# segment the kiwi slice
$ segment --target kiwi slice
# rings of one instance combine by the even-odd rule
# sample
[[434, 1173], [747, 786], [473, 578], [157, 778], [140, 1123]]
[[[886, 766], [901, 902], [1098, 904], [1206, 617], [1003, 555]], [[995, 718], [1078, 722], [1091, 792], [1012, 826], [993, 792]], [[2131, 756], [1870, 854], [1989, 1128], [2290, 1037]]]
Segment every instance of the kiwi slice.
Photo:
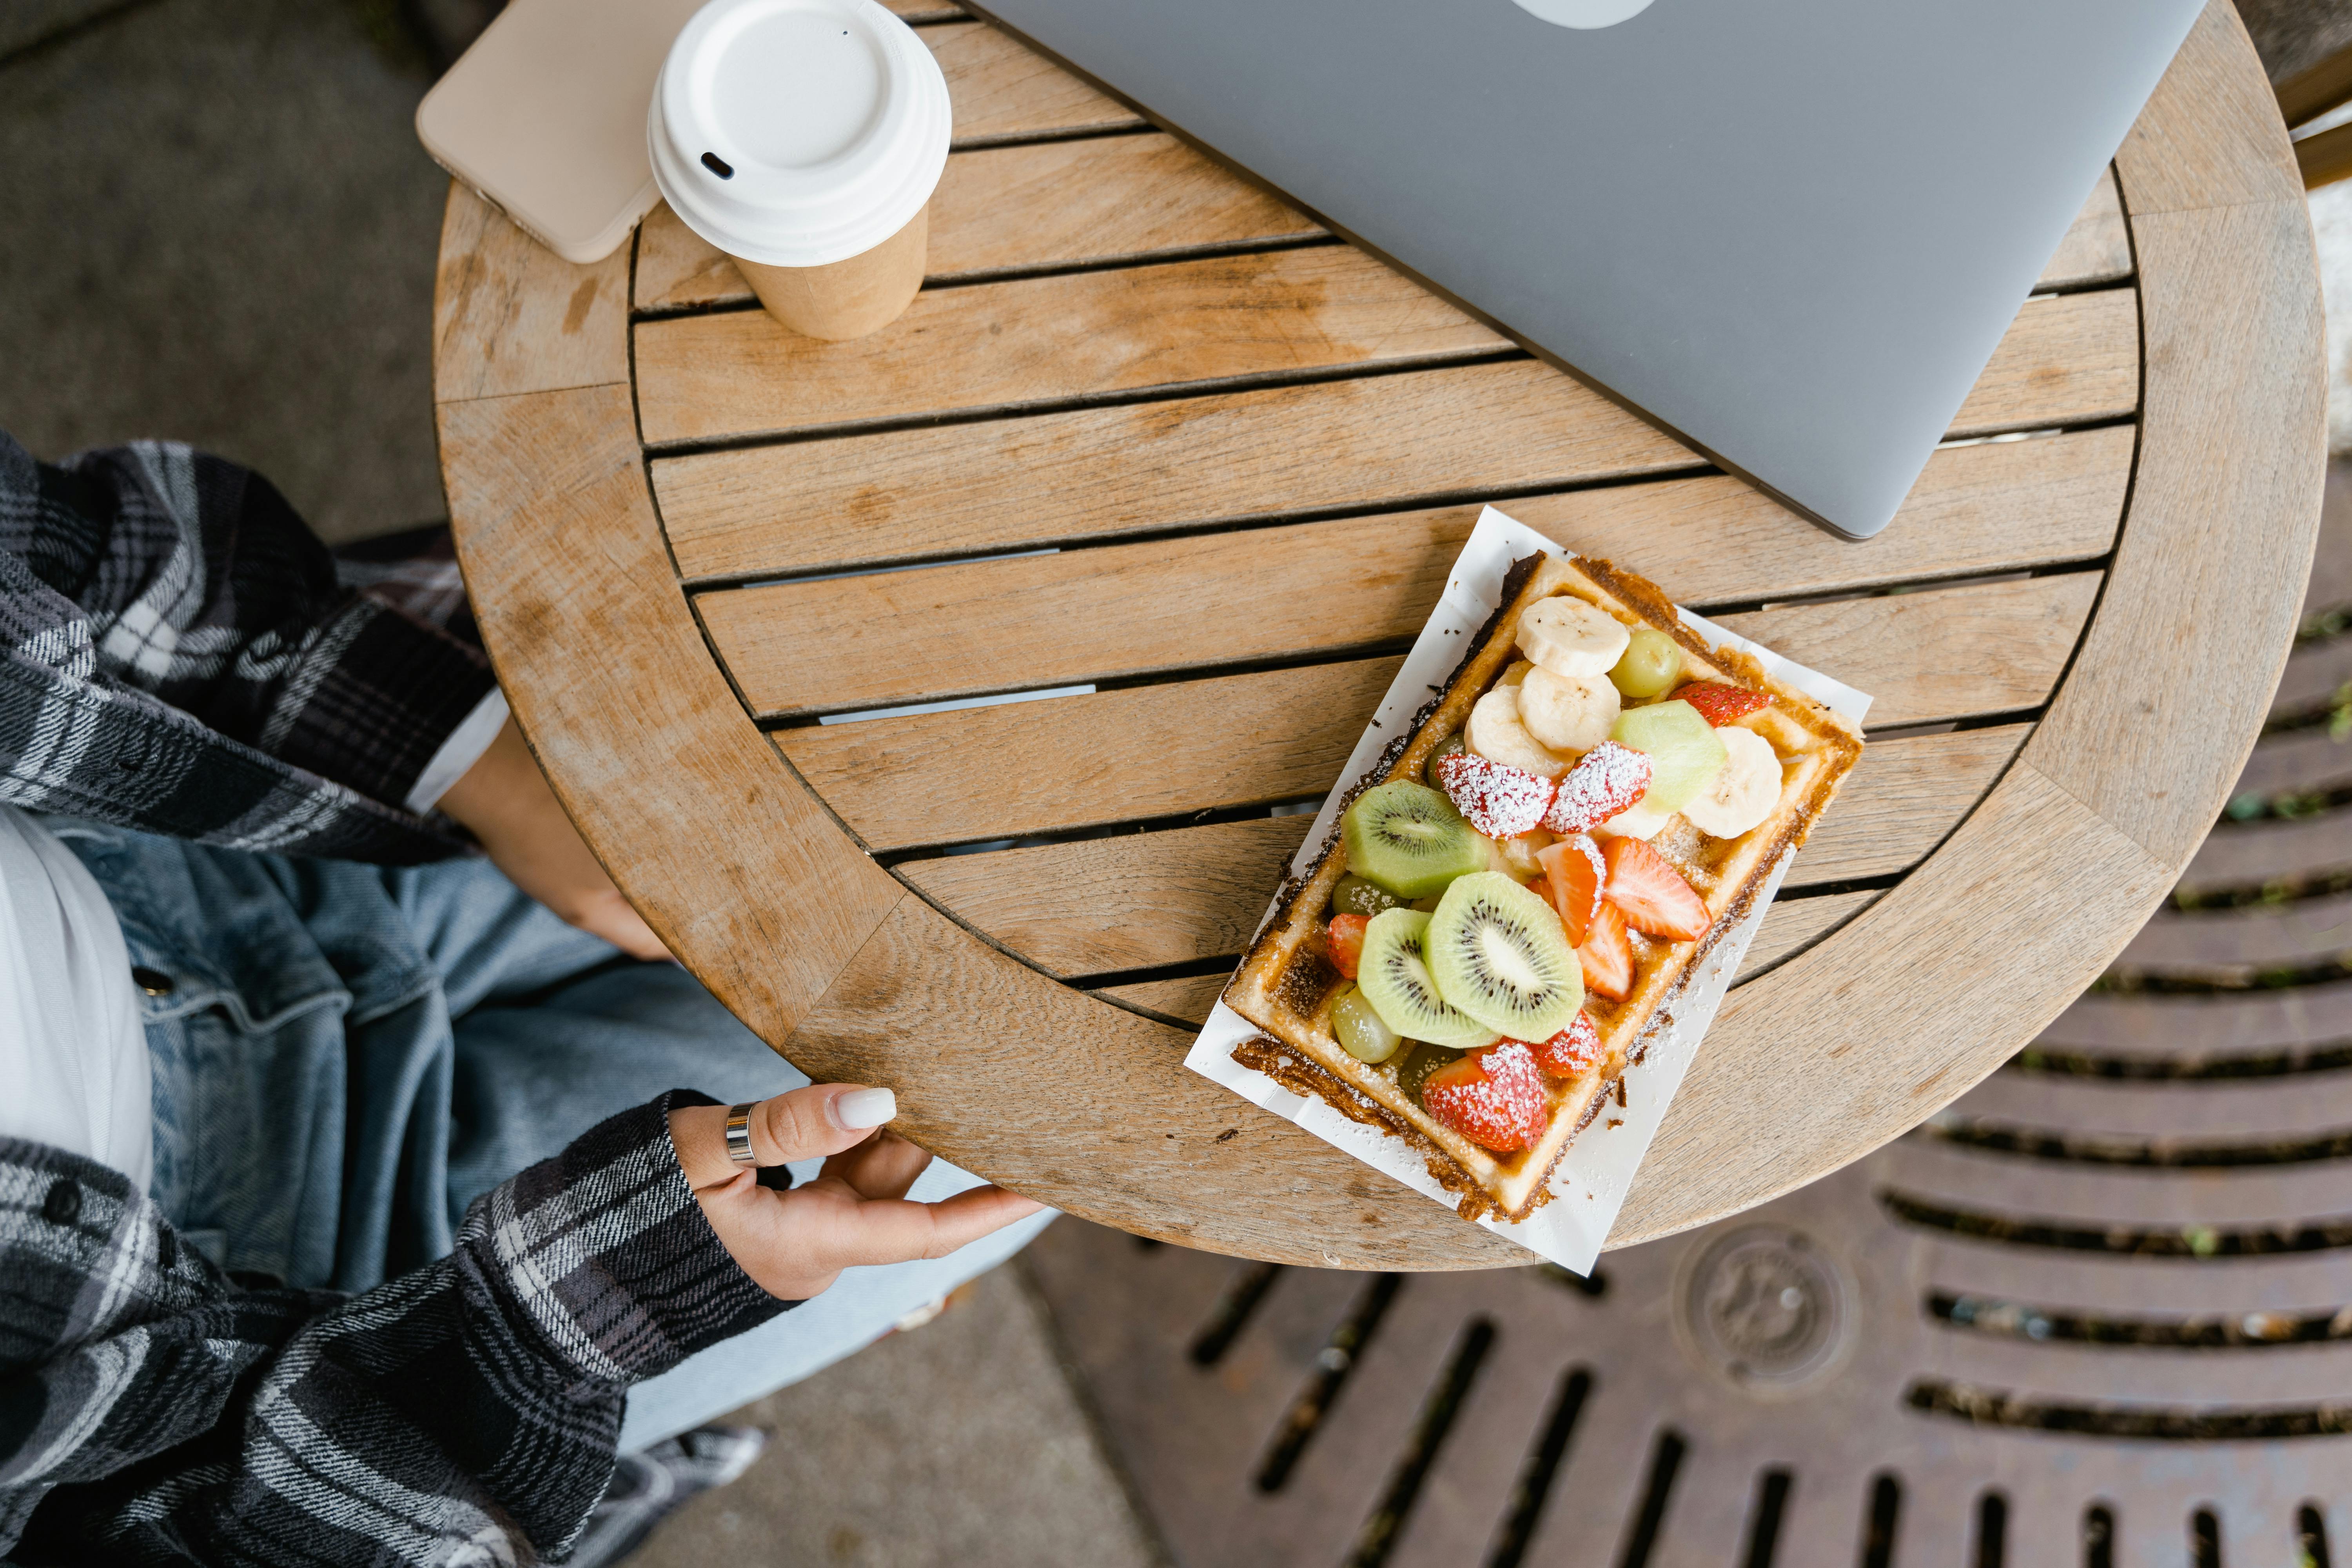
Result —
[[1384, 1022], [1399, 1036], [1464, 1049], [1492, 1044], [1496, 1034], [1446, 1004], [1440, 995], [1424, 960], [1422, 943], [1433, 917], [1414, 910], [1393, 908], [1372, 918], [1366, 931], [1358, 972], [1359, 989]]
[[1408, 901], [1439, 893], [1455, 878], [1483, 868], [1487, 863], [1487, 842], [1439, 791], [1400, 778], [1368, 790], [1348, 808], [1341, 821], [1349, 870]]
[[1704, 717], [1687, 701], [1676, 699], [1623, 710], [1612, 730], [1611, 738], [1648, 756], [1653, 767], [1652, 784], [1641, 805], [1664, 816], [1679, 810], [1697, 796], [1727, 760], [1727, 748]]
[[1574, 1021], [1584, 998], [1580, 963], [1552, 906], [1506, 875], [1491, 871], [1463, 877], [1449, 886], [1423, 936], [1427, 964], [1441, 995], [1449, 1005], [1483, 1025], [1514, 1039], [1543, 1042]]

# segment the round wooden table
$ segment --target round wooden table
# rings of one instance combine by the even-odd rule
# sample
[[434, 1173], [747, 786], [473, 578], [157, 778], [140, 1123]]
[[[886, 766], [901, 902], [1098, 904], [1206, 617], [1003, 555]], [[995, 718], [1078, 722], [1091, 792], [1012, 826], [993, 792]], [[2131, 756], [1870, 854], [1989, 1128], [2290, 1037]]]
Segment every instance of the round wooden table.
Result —
[[[1654, 577], [1680, 601], [1876, 695], [1867, 756], [1800, 858], [1650, 1155], [1612, 1238], [1620, 1246], [1711, 1220], [1816, 1178], [1916, 1125], [2012, 1054], [2100, 973], [2171, 885], [2224, 804], [2279, 675], [2315, 539], [2324, 462], [2321, 308], [2304, 193], [2271, 93], [2233, 9], [2214, 0], [1891, 527], [1867, 544], [1836, 542], [978, 21], [917, 16], [951, 84], [959, 139], [932, 213], [932, 285], [892, 328], [845, 345], [792, 337], [754, 307], [733, 268], [659, 208], [619, 254], [587, 268], [557, 260], [463, 187], [447, 206], [436, 296], [436, 397], [451, 517], [483, 634], [520, 721], [586, 838], [671, 949], [759, 1034], [814, 1077], [894, 1085], [908, 1133], [955, 1162], [1088, 1218], [1199, 1247], [1308, 1264], [1412, 1269], [1514, 1264], [1528, 1255], [1181, 1068], [1188, 1042], [1414, 632], [1482, 501]], [[949, 707], [829, 724], [861, 710]]]

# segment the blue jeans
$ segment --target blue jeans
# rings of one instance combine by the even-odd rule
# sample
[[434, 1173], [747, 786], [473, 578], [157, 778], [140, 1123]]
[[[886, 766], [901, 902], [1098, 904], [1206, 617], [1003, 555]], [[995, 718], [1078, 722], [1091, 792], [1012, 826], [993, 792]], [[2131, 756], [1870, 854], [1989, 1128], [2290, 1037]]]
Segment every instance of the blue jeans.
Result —
[[[188, 1240], [229, 1271], [299, 1285], [358, 1291], [444, 1255], [470, 1201], [607, 1116], [678, 1086], [727, 1101], [755, 1100], [807, 1083], [679, 966], [635, 962], [532, 902], [485, 860], [399, 868], [222, 850], [73, 820], [49, 824], [90, 869], [117, 911], [133, 965], [154, 972], [145, 1011], [153, 1079], [155, 1201]], [[827, 1295], [634, 1390], [624, 1443], [636, 1447], [703, 1422], [862, 1347], [909, 1311], [1018, 1250], [1051, 1216], [1039, 1215], [937, 1261], [848, 1271]], [[976, 1177], [936, 1161], [914, 1195], [933, 1198], [977, 1184]]]

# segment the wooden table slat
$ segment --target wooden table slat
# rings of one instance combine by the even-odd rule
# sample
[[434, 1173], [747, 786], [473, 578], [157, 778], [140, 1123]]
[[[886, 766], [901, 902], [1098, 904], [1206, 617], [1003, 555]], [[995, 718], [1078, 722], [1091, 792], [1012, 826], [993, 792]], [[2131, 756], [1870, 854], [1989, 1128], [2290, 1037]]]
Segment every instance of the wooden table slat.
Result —
[[[1479, 510], [1462, 507], [1229, 532], [892, 573], [707, 592], [695, 601], [715, 647], [756, 713], [785, 715], [926, 700], [1321, 653], [1417, 635]], [[1937, 453], [1894, 529], [1864, 550], [1805, 527], [1738, 481], [1720, 476], [1509, 501], [1504, 509], [1575, 551], [1638, 563], [1682, 602], [1701, 607], [1734, 595], [1767, 600], [2096, 557], [2111, 544], [2129, 470], [2133, 432], [2115, 426], [2041, 440], [1966, 446]]]
[[1507, 340], [1353, 247], [1333, 245], [923, 291], [900, 319], [866, 338], [833, 344], [791, 332], [762, 310], [657, 320], [635, 329], [642, 433], [648, 443], [708, 440], [939, 413], [938, 364], [949, 361], [971, 367], [954, 386], [961, 405], [1013, 407], [1224, 379], [1269, 376], [1515, 348]]
[[[1002, 271], [1142, 260], [1192, 249], [1286, 241], [1321, 235], [1321, 228], [1260, 188], [1236, 178], [1171, 136], [1156, 132], [971, 149], [951, 154], [931, 203], [928, 268], [934, 282]], [[666, 205], [657, 205], [640, 226], [633, 299], [640, 310], [747, 303], [753, 298], [731, 260], [684, 226]]]
[[1138, 128], [1145, 123], [1140, 117], [992, 26], [974, 21], [925, 27], [917, 34], [935, 55], [947, 79], [953, 113], [953, 139], [960, 145], [984, 140]]
[[[1148, 969], [1238, 952], [1246, 943], [1312, 818], [1298, 816], [1255, 819], [906, 862], [896, 868], [902, 879], [963, 921], [1053, 973], [1069, 978]], [[1843, 794], [1790, 868], [1790, 889], [1896, 875], [1920, 862], [1983, 796], [2031, 732], [2029, 725], [2012, 724], [1889, 740], [1871, 745]]]
[[[1330, 787], [1401, 661], [1381, 658], [1161, 683], [1108, 691], [781, 731], [777, 743], [875, 850], [1033, 835], [1319, 795]], [[1731, 628], [1874, 693], [1873, 722], [1889, 726], [2019, 711], [2044, 701], [2086, 617], [2099, 579], [2093, 573], [1771, 609], [1730, 618]]]
[[[1510, 342], [1351, 247], [1318, 247], [929, 290], [889, 327], [851, 342], [825, 342], [792, 332], [761, 310], [649, 321], [634, 330], [642, 435], [649, 444], [737, 438], [989, 407], [1013, 409], [1240, 378], [1262, 378], [1510, 349]], [[1950, 426], [1954, 437], [2028, 426], [2070, 425], [2128, 415], [2138, 398], [2137, 310], [2129, 289], [2038, 297], [2025, 303]], [[962, 363], [952, 408], [941, 407], [938, 364]]]
[[[995, 270], [1140, 261], [1187, 248], [1296, 239], [1325, 231], [1282, 202], [1163, 132], [970, 149], [951, 154], [933, 204], [929, 266], [931, 279], [947, 279]], [[681, 224], [667, 205], [656, 205], [640, 228], [634, 300], [640, 310], [744, 304], [753, 298], [731, 261]], [[2037, 289], [2080, 289], [2120, 282], [2132, 275], [2129, 237], [2110, 170], [2106, 172], [2039, 279]]]
[[[1526, 359], [821, 440], [656, 459], [652, 473], [677, 563], [689, 579], [835, 569], [929, 554], [1029, 548], [1150, 530], [1445, 496], [1465, 486], [1527, 490], [1669, 473], [1700, 462], [1687, 448], [1565, 375]], [[2013, 363], [2046, 363], [2056, 344], [2136, 355], [2137, 332], [2115, 333], [2117, 292], [2061, 298], [2027, 307], [2020, 331], [2052, 347], [2019, 354]], [[2132, 376], [2102, 392], [2065, 372], [2045, 376], [2028, 371], [2001, 379], [2003, 422], [2026, 429], [2130, 413], [2110, 399]]]

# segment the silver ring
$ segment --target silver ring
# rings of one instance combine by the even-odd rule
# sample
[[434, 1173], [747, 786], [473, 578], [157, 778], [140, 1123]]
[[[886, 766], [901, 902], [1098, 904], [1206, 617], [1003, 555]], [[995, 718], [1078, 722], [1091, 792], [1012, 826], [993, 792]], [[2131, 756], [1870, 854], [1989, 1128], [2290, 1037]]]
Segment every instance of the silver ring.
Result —
[[725, 1123], [725, 1138], [728, 1155], [731, 1162], [740, 1166], [753, 1166], [757, 1163], [751, 1142], [750, 1119], [757, 1102], [736, 1104], [729, 1110]]

